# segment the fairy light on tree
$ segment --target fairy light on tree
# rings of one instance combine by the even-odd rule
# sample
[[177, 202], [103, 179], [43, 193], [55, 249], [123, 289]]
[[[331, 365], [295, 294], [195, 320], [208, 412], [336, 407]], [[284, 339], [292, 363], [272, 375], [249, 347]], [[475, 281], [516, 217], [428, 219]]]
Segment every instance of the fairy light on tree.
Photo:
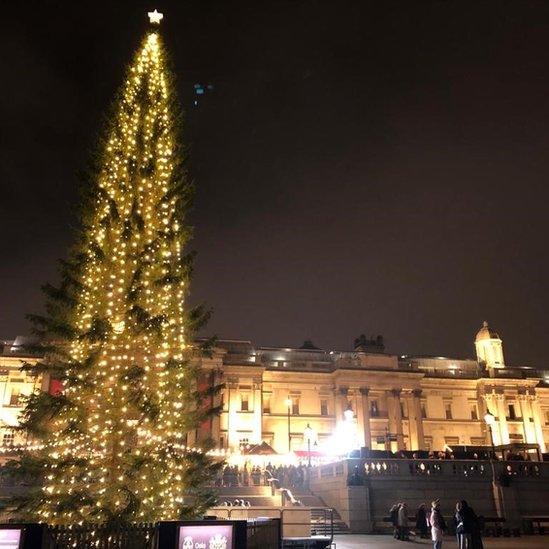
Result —
[[82, 209], [82, 231], [68, 261], [62, 263], [60, 287], [44, 286], [48, 298], [46, 316], [31, 316], [45, 340], [46, 359], [25, 369], [60, 380], [63, 388], [57, 394], [39, 393], [32, 395], [22, 417], [22, 426], [44, 447], [24, 455], [17, 467], [20, 473], [41, 473], [44, 487], [18, 505], [23, 516], [51, 523], [109, 522], [173, 519], [201, 514], [213, 501], [206, 486], [218, 469], [206, 452], [207, 447], [186, 448], [186, 434], [197, 429], [215, 410], [205, 404], [217, 387], [199, 390], [197, 356], [206, 349], [193, 346], [193, 333], [208, 316], [202, 308], [191, 310], [185, 308], [192, 258], [184, 251], [191, 234], [185, 218], [192, 192], [182, 162], [182, 153], [178, 143], [178, 116], [171, 77], [166, 68], [165, 54], [158, 28], [162, 15], [156, 11], [149, 13], [151, 25], [129, 69], [109, 123]]

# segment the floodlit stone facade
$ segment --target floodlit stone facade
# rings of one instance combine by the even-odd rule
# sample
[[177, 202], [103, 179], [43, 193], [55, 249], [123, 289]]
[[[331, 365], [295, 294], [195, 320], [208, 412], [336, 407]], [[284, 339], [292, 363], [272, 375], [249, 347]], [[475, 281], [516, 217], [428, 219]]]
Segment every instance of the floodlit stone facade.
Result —
[[[491, 436], [483, 417], [489, 411], [496, 419], [493, 429], [493, 440], [496, 445], [517, 442], [536, 444], [546, 453], [549, 436], [549, 372], [527, 368], [513, 368], [505, 364], [501, 338], [484, 323], [475, 340], [477, 359], [454, 359], [442, 357], [400, 356], [384, 353], [382, 345], [358, 344], [354, 351], [328, 351], [315, 348], [309, 343], [300, 349], [255, 347], [248, 341], [220, 340], [212, 357], [203, 360], [204, 383], [224, 383], [224, 389], [214, 404], [223, 403], [222, 413], [199, 432], [189, 434], [189, 444], [197, 437], [212, 436], [220, 448], [237, 450], [244, 445], [266, 442], [281, 454], [293, 451], [339, 452], [364, 447], [374, 449], [442, 451], [454, 445], [490, 446]], [[48, 390], [52, 382], [45, 379], [36, 379], [21, 372], [21, 364], [37, 359], [26, 356], [17, 340], [5, 345], [0, 361], [0, 445], [5, 447], [23, 442], [13, 430], [21, 410], [22, 396], [38, 389]]]

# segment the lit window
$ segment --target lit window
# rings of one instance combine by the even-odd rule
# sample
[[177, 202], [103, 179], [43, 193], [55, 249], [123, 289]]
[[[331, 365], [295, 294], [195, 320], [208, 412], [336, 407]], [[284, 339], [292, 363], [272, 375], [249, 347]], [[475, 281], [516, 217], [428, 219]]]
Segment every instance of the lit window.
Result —
[[450, 419], [449, 420], [453, 418], [452, 413], [452, 408], [451, 403], [445, 403], [445, 411], [446, 419]]
[[372, 417], [378, 417], [379, 415], [378, 401], [376, 400], [371, 400], [370, 405], [370, 413]]
[[320, 404], [320, 412], [322, 416], [326, 416], [329, 414], [328, 409], [328, 400], [326, 399], [321, 399]]
[[478, 414], [477, 405], [475, 404], [471, 404], [470, 410], [471, 414], [471, 419], [474, 420], [478, 420]]
[[299, 397], [293, 396], [292, 398], [291, 396], [292, 404], [292, 414], [295, 415], [299, 415]]
[[264, 394], [263, 397], [263, 413], [268, 414], [272, 413], [271, 412], [271, 395], [269, 394]]
[[13, 432], [6, 432], [8, 433], [4, 433], [2, 442], [3, 446], [13, 446], [14, 442], [15, 436]]
[[241, 411], [249, 411], [249, 395], [247, 394], [241, 394]]
[[13, 386], [11, 390], [10, 399], [10, 403], [9, 401], [10, 406], [20, 406], [21, 404], [21, 396], [20, 387], [16, 386]]

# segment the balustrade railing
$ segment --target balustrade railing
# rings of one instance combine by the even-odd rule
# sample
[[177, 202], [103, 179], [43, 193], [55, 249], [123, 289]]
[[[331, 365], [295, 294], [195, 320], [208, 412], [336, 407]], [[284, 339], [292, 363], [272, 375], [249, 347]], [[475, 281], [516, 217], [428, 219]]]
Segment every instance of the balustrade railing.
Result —
[[411, 459], [347, 459], [342, 461], [317, 467], [310, 471], [311, 478], [325, 479], [332, 477], [346, 476], [349, 483], [360, 483], [360, 479], [380, 477], [390, 477], [483, 478], [492, 479], [495, 474], [496, 477], [533, 478], [540, 477], [549, 478], [549, 462], [511, 461], [467, 460], [433, 460]]

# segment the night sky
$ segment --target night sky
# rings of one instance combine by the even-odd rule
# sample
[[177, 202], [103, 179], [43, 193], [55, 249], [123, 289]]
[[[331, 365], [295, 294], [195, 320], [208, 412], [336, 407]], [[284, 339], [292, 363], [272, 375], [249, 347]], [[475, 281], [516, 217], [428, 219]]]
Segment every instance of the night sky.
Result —
[[[147, 25], [146, 12], [156, 7], [166, 15], [162, 28], [176, 73], [180, 98], [187, 114], [184, 138], [190, 149], [189, 167], [198, 188], [192, 217], [196, 232], [192, 247], [198, 251], [191, 302], [206, 301], [215, 311], [207, 332], [229, 338], [251, 339], [257, 345], [299, 346], [305, 338], [324, 348], [350, 349], [355, 336], [384, 334], [389, 352], [473, 356], [473, 336], [486, 318], [504, 339], [507, 363], [545, 367], [549, 329], [548, 185], [549, 179], [549, 3], [528, 0], [401, 2], [283, 0], [246, 2], [202, 0], [148, 3], [134, 2], [2, 2], [3, 31], [0, 37], [0, 178], [1, 188], [0, 337], [10, 338], [31, 331], [24, 315], [42, 308], [41, 283], [56, 280], [56, 259], [65, 256], [75, 221], [72, 212], [78, 200], [78, 171], [84, 169], [103, 117]], [[193, 106], [193, 85], [198, 82], [215, 86], [198, 108]]]

